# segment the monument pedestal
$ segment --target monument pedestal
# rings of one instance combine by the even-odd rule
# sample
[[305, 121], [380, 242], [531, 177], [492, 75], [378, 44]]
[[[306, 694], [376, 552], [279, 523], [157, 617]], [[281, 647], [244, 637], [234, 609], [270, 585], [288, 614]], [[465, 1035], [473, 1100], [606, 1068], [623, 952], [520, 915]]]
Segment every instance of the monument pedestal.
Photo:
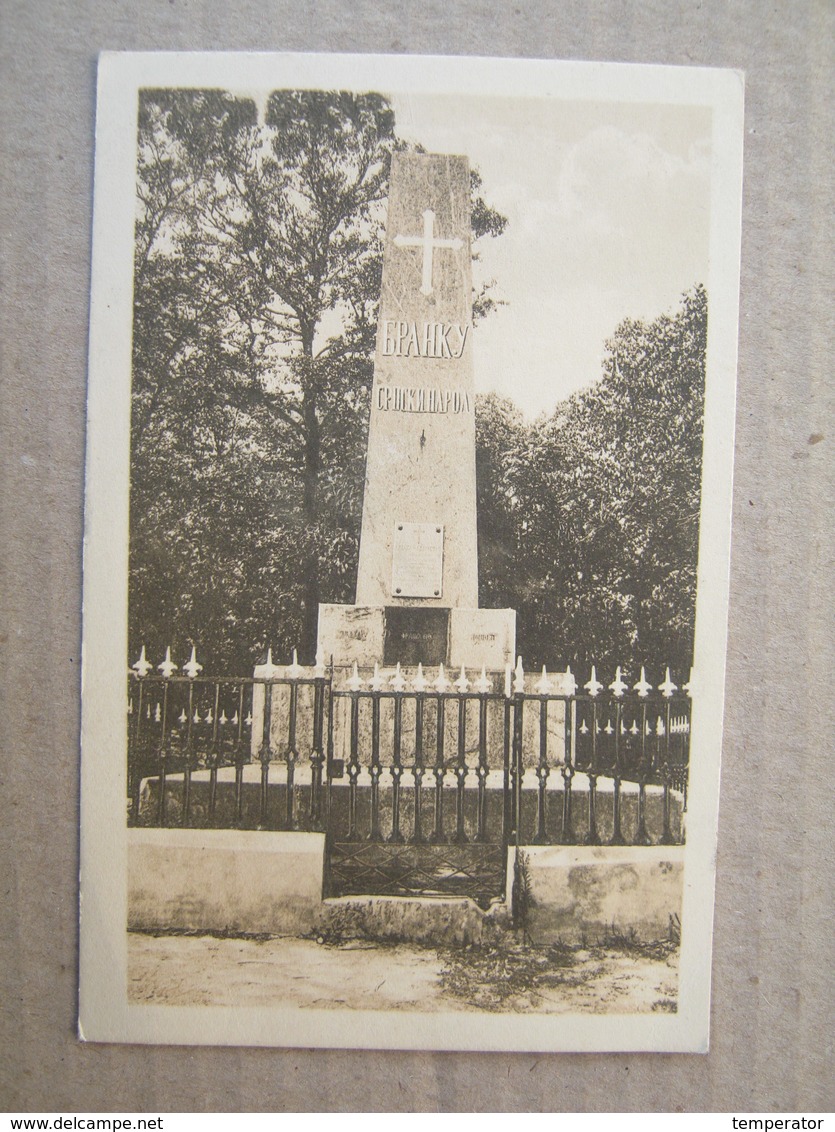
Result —
[[319, 607], [317, 652], [325, 663], [341, 667], [372, 667], [376, 662], [387, 667], [396, 665], [433, 667], [442, 663], [451, 668], [499, 670], [515, 663], [515, 611], [510, 609], [446, 608], [411, 606], [371, 606], [323, 604]]

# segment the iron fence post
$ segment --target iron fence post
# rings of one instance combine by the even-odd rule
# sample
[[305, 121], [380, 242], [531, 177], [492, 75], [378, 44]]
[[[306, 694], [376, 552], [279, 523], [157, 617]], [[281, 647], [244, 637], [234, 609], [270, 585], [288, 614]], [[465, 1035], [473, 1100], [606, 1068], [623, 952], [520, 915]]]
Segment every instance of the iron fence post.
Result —
[[517, 691], [514, 695], [514, 705], [513, 756], [514, 822], [517, 851], [522, 841], [523, 781], [524, 768], [523, 763], [523, 723], [524, 693]]
[[353, 690], [350, 694], [350, 750], [348, 770], [349, 785], [348, 812], [348, 828], [346, 840], [350, 842], [358, 840], [356, 820], [357, 810], [357, 784], [360, 768], [358, 756], [359, 706], [359, 694]]
[[592, 699], [591, 704], [592, 715], [591, 724], [591, 748], [589, 778], [589, 827], [586, 839], [586, 843], [590, 845], [600, 845], [600, 838], [597, 825], [596, 808], [597, 773], [598, 769], [597, 732], [598, 725], [596, 700]]
[[394, 696], [394, 721], [392, 763], [390, 770], [392, 782], [392, 830], [388, 839], [390, 843], [398, 844], [403, 842], [404, 838], [400, 828], [400, 788], [403, 769], [401, 763], [402, 724], [402, 695], [398, 690]]
[[381, 719], [381, 694], [379, 690], [372, 688], [371, 693], [372, 730], [371, 739], [371, 762], [369, 770], [371, 781], [370, 793], [371, 797], [370, 805], [371, 809], [369, 840], [373, 842], [380, 842], [384, 841], [380, 821], [380, 781], [382, 773], [380, 754]]
[[620, 743], [620, 729], [622, 714], [621, 700], [616, 698], [615, 707], [614, 746], [613, 825], [613, 833], [609, 843], [613, 845], [624, 845], [625, 841], [621, 826], [621, 795], [622, 773]]
[[468, 771], [466, 764], [466, 699], [464, 694], [459, 694], [457, 698], [458, 717], [457, 724], [457, 764], [455, 773], [457, 782], [456, 793], [456, 829], [454, 841], [458, 844], [464, 844], [467, 840], [465, 826], [465, 799], [466, 779]]
[[510, 697], [506, 695], [503, 704], [503, 787], [502, 810], [502, 832], [504, 844], [508, 844], [512, 833], [513, 817], [513, 798], [512, 785], [514, 778], [512, 763], [512, 707]]
[[670, 768], [670, 702], [667, 698], [664, 707], [664, 749], [662, 775], [663, 787], [663, 828], [661, 843], [665, 845], [671, 845], [675, 843], [671, 827], [670, 800], [671, 779]]
[[244, 706], [245, 686], [241, 683], [239, 692], [237, 733], [234, 742], [235, 780], [235, 822], [240, 825], [242, 818], [243, 771], [244, 755], [244, 741], [243, 737], [244, 721]]
[[142, 763], [141, 753], [142, 749], [142, 735], [141, 728], [144, 700], [144, 682], [141, 676], [137, 680], [138, 685], [137, 696], [137, 711], [134, 726], [134, 741], [132, 753], [129, 744], [128, 781], [129, 794], [131, 801], [131, 815], [133, 824], [137, 824], [139, 820], [141, 797], [140, 799], [142, 777], [141, 773]]
[[161, 714], [161, 726], [159, 756], [160, 760], [158, 813], [158, 826], [165, 826], [166, 763], [167, 749], [166, 740], [168, 697], [168, 679], [163, 681], [163, 696]]
[[536, 772], [538, 781], [537, 804], [537, 830], [533, 840], [534, 844], [547, 844], [546, 817], [546, 800], [547, 784], [550, 772], [547, 749], [548, 729], [548, 702], [547, 695], [542, 695], [539, 701], [539, 754]]
[[648, 833], [646, 823], [646, 786], [650, 770], [646, 741], [647, 707], [646, 701], [641, 702], [641, 744], [639, 774], [638, 821], [635, 844], [650, 845], [651, 841]]
[[191, 769], [192, 747], [192, 732], [194, 708], [194, 682], [190, 680], [188, 686], [188, 714], [186, 726], [186, 743], [184, 755], [183, 784], [181, 822], [182, 826], [188, 826], [189, 822], [191, 795]]
[[322, 776], [324, 757], [324, 743], [323, 739], [324, 725], [324, 702], [326, 677], [317, 675], [314, 680], [314, 729], [311, 756], [311, 784], [310, 807], [311, 821], [314, 826], [318, 826], [321, 821], [321, 802]]
[[564, 781], [563, 796], [562, 830], [561, 839], [563, 844], [574, 844], [574, 837], [572, 822], [572, 781], [575, 771], [573, 763], [572, 750], [574, 731], [576, 723], [575, 703], [573, 699], [563, 700], [564, 706], [564, 761], [561, 773]]
[[488, 722], [488, 702], [486, 692], [481, 692], [479, 699], [479, 748], [477, 774], [478, 781], [477, 826], [476, 840], [480, 843], [485, 843], [487, 839], [486, 806], [486, 781], [489, 773], [487, 732]]
[[266, 828], [268, 815], [269, 769], [270, 764], [273, 685], [271, 678], [264, 681], [264, 710], [262, 740], [259, 754], [261, 766], [259, 827]]
[[423, 741], [425, 700], [423, 691], [418, 691], [415, 696], [415, 749], [413, 770], [414, 784], [414, 824], [412, 841], [416, 844], [423, 844], [426, 840], [422, 830], [422, 781], [424, 773], [424, 762]]
[[209, 756], [210, 769], [209, 774], [209, 789], [208, 816], [210, 823], [214, 823], [216, 807], [218, 765], [220, 758], [219, 739], [220, 681], [216, 681], [214, 686], [213, 725], [211, 748]]
[[443, 795], [445, 772], [445, 702], [443, 694], [439, 692], [436, 697], [437, 708], [436, 727], [436, 759], [434, 771], [435, 785], [434, 808], [434, 829], [429, 841], [434, 844], [442, 844], [446, 842], [443, 815]]

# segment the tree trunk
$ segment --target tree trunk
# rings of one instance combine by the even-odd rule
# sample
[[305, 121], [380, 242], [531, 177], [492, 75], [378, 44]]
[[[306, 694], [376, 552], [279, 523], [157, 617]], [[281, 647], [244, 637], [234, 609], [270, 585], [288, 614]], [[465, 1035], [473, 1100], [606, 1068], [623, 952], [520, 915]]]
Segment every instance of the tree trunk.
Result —
[[305, 435], [303, 479], [303, 515], [305, 552], [302, 556], [302, 599], [304, 604], [300, 648], [300, 662], [307, 664], [315, 662], [320, 594], [319, 571], [318, 491], [321, 464], [321, 443], [312, 355], [312, 334], [310, 342], [303, 345], [308, 358], [309, 370], [302, 403]]

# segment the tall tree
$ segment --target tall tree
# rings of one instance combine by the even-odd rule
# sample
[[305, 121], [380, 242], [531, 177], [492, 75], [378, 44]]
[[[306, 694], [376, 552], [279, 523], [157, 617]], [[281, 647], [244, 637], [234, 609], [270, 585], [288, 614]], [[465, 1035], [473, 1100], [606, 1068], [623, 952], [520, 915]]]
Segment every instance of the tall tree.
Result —
[[[381, 95], [281, 91], [269, 96], [264, 124], [259, 124], [253, 102], [216, 91], [147, 91], [141, 94], [134, 345], [131, 635], [134, 645], [159, 633], [162, 612], [186, 640], [199, 637], [221, 663], [246, 663], [245, 650], [299, 643], [305, 659], [313, 658], [319, 600], [351, 600], [355, 574], [376, 316], [381, 276], [383, 215], [392, 150], [397, 146], [392, 109]], [[481, 199], [477, 175], [473, 176], [473, 235], [501, 233], [505, 220]], [[479, 311], [492, 305], [488, 287], [477, 295]]]
[[532, 663], [600, 663], [657, 666], [670, 663], [685, 671], [692, 661], [698, 544], [707, 316], [707, 297], [703, 286], [684, 296], [679, 312], [649, 322], [625, 320], [608, 343], [602, 380], [558, 406], [554, 414], [535, 423], [529, 430], [523, 456], [515, 462], [510, 486], [519, 552], [518, 567], [508, 598], [518, 608], [520, 638]]

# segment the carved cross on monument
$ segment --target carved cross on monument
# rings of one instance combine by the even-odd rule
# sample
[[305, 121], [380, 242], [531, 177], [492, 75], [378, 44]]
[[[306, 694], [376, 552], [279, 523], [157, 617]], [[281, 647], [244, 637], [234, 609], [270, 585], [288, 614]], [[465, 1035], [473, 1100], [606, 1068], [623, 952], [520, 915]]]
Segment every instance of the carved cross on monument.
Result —
[[422, 237], [409, 237], [401, 235], [394, 236], [393, 243], [399, 247], [417, 247], [423, 249], [423, 257], [421, 293], [427, 296], [431, 294], [433, 289], [432, 280], [433, 249], [438, 248], [447, 248], [458, 251], [463, 247], [463, 240], [459, 238], [446, 239], [442, 238], [434, 238], [434, 228], [435, 214], [432, 209], [426, 209], [423, 213], [424, 228]]
[[[395, 153], [392, 162], [371, 405], [355, 605], [320, 605], [318, 643], [320, 655], [340, 666], [443, 664], [500, 670], [515, 657], [515, 616], [512, 610], [479, 609], [470, 225], [470, 176], [468, 160], [460, 155]], [[422, 258], [422, 272], [418, 272], [414, 248]]]

